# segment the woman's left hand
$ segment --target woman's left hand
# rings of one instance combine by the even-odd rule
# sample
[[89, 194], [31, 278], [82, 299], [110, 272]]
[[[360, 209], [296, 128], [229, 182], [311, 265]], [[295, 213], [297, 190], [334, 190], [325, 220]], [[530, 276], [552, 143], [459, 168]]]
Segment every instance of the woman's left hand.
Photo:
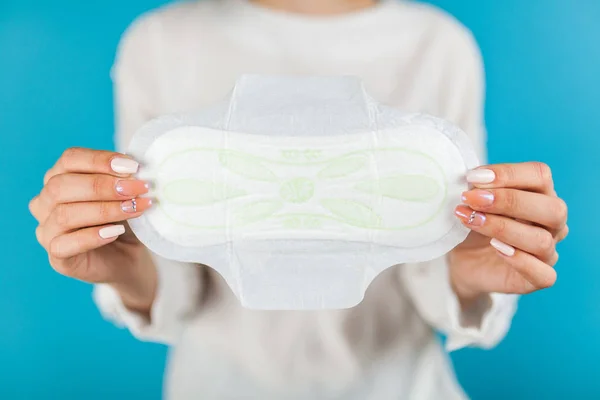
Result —
[[493, 292], [523, 294], [550, 287], [555, 283], [557, 274], [553, 268], [559, 258], [555, 245], [567, 236], [567, 205], [556, 195], [550, 167], [537, 161], [517, 164], [499, 164], [480, 167], [469, 172], [466, 178], [474, 187], [463, 194], [462, 200], [464, 204], [457, 207], [454, 214], [472, 231], [467, 240], [457, 247], [449, 254], [451, 283], [464, 308], [483, 294]]

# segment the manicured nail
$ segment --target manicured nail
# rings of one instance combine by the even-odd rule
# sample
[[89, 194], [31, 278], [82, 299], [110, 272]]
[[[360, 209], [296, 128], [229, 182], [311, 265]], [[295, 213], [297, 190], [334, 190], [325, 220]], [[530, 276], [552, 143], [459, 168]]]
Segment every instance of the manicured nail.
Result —
[[149, 190], [149, 186], [147, 182], [136, 180], [119, 180], [116, 184], [115, 189], [119, 195], [126, 196], [134, 197], [139, 195], [146, 194]]
[[123, 212], [128, 213], [135, 213], [142, 212], [148, 209], [152, 204], [152, 200], [148, 198], [138, 198], [136, 199], [128, 200], [121, 203], [121, 208]]
[[465, 203], [469, 205], [476, 206], [489, 206], [493, 204], [494, 199], [494, 195], [490, 192], [485, 190], [476, 189], [469, 191], [463, 192], [461, 199]]
[[491, 245], [497, 250], [501, 253], [509, 257], [513, 256], [515, 253], [515, 248], [495, 238], [493, 238], [490, 242]]
[[492, 183], [495, 179], [495, 174], [492, 170], [486, 169], [475, 169], [467, 172], [466, 178], [469, 183], [481, 184], [485, 184]]
[[106, 239], [118, 236], [124, 233], [125, 233], [125, 227], [122, 225], [113, 225], [111, 226], [105, 227], [99, 230], [99, 236], [104, 239]]
[[136, 161], [126, 158], [118, 157], [111, 160], [111, 167], [114, 172], [121, 174], [132, 174], [137, 172], [139, 165]]
[[455, 215], [459, 217], [465, 224], [478, 227], [483, 226], [486, 220], [485, 214], [477, 212], [466, 206], [461, 205], [461, 206], [456, 207], [455, 211]]

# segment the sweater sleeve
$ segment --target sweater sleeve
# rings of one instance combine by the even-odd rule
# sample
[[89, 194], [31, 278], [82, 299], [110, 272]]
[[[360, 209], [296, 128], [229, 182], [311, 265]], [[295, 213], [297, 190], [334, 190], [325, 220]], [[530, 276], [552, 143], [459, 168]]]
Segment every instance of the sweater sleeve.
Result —
[[469, 346], [488, 348], [494, 347], [508, 332], [516, 307], [517, 296], [497, 293], [491, 293], [483, 298], [467, 312], [462, 312], [458, 299], [450, 286], [446, 257], [442, 257], [429, 262], [403, 265], [400, 269], [401, 278], [408, 293], [421, 316], [435, 329], [447, 336], [446, 347], [448, 352]]
[[[94, 286], [93, 297], [103, 316], [117, 325], [128, 328], [134, 336], [142, 340], [173, 344], [185, 323], [186, 318], [197, 308], [202, 288], [202, 266], [171, 261], [153, 255], [154, 264], [157, 268], [158, 280], [158, 288], [149, 319], [126, 308], [115, 290], [110, 286], [102, 284]], [[112, 72], [115, 101], [116, 129], [115, 143], [118, 151], [124, 151], [136, 130], [153, 117], [159, 106], [155, 104], [159, 96], [159, 71], [153, 70], [158, 63], [154, 62], [160, 49], [157, 36], [160, 25], [149, 15], [136, 20], [128, 29], [120, 42], [115, 63]]]
[[[458, 299], [451, 287], [449, 278], [447, 257], [443, 256], [430, 262], [404, 265], [399, 269], [402, 281], [414, 305], [425, 320], [433, 327], [447, 336], [446, 346], [449, 351], [468, 346], [488, 348], [495, 346], [506, 335], [516, 310], [517, 296], [496, 293], [492, 293], [485, 297], [467, 313], [462, 312]], [[484, 72], [482, 60], [478, 47], [474, 39], [466, 29], [455, 22], [448, 34], [444, 36], [447, 62], [439, 83], [441, 101], [437, 115], [458, 125], [468, 134], [478, 154], [482, 164], [486, 162], [486, 134], [483, 115], [484, 103]]]

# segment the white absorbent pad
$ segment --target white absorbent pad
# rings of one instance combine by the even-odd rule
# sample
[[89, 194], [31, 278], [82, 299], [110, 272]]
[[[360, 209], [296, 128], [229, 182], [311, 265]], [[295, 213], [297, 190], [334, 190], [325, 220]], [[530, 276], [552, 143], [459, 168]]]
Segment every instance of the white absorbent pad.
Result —
[[220, 273], [244, 306], [259, 309], [314, 309], [350, 307], [360, 302], [369, 283], [383, 270], [399, 263], [425, 261], [442, 256], [466, 238], [468, 232], [453, 215], [453, 209], [468, 186], [464, 178], [467, 170], [478, 165], [477, 158], [465, 133], [445, 121], [426, 115], [408, 114], [378, 104], [366, 94], [359, 79], [348, 77], [294, 77], [253, 75], [240, 78], [228, 99], [222, 103], [194, 114], [162, 117], [145, 125], [133, 138], [128, 152], [142, 164], [138, 176], [151, 182], [156, 205], [140, 217], [129, 222], [133, 231], [148, 248], [162, 257], [208, 265]]

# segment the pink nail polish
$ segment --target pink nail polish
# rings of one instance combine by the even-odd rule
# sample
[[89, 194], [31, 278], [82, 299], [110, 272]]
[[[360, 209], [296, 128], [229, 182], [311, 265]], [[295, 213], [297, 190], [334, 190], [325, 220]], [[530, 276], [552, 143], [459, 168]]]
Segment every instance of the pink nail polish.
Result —
[[126, 196], [133, 197], [148, 193], [149, 187], [146, 182], [137, 180], [118, 180], [115, 186], [115, 189], [118, 194], [122, 196]]
[[137, 198], [121, 202], [121, 208], [123, 212], [128, 213], [137, 213], [142, 212], [148, 209], [152, 204], [152, 200], [148, 198]]
[[460, 205], [455, 210], [455, 214], [466, 224], [472, 226], [478, 227], [483, 226], [486, 220], [485, 214], [477, 212], [466, 206]]
[[463, 202], [469, 205], [482, 207], [491, 206], [494, 201], [494, 194], [489, 191], [478, 189], [473, 190], [469, 191], [463, 193], [461, 199]]

